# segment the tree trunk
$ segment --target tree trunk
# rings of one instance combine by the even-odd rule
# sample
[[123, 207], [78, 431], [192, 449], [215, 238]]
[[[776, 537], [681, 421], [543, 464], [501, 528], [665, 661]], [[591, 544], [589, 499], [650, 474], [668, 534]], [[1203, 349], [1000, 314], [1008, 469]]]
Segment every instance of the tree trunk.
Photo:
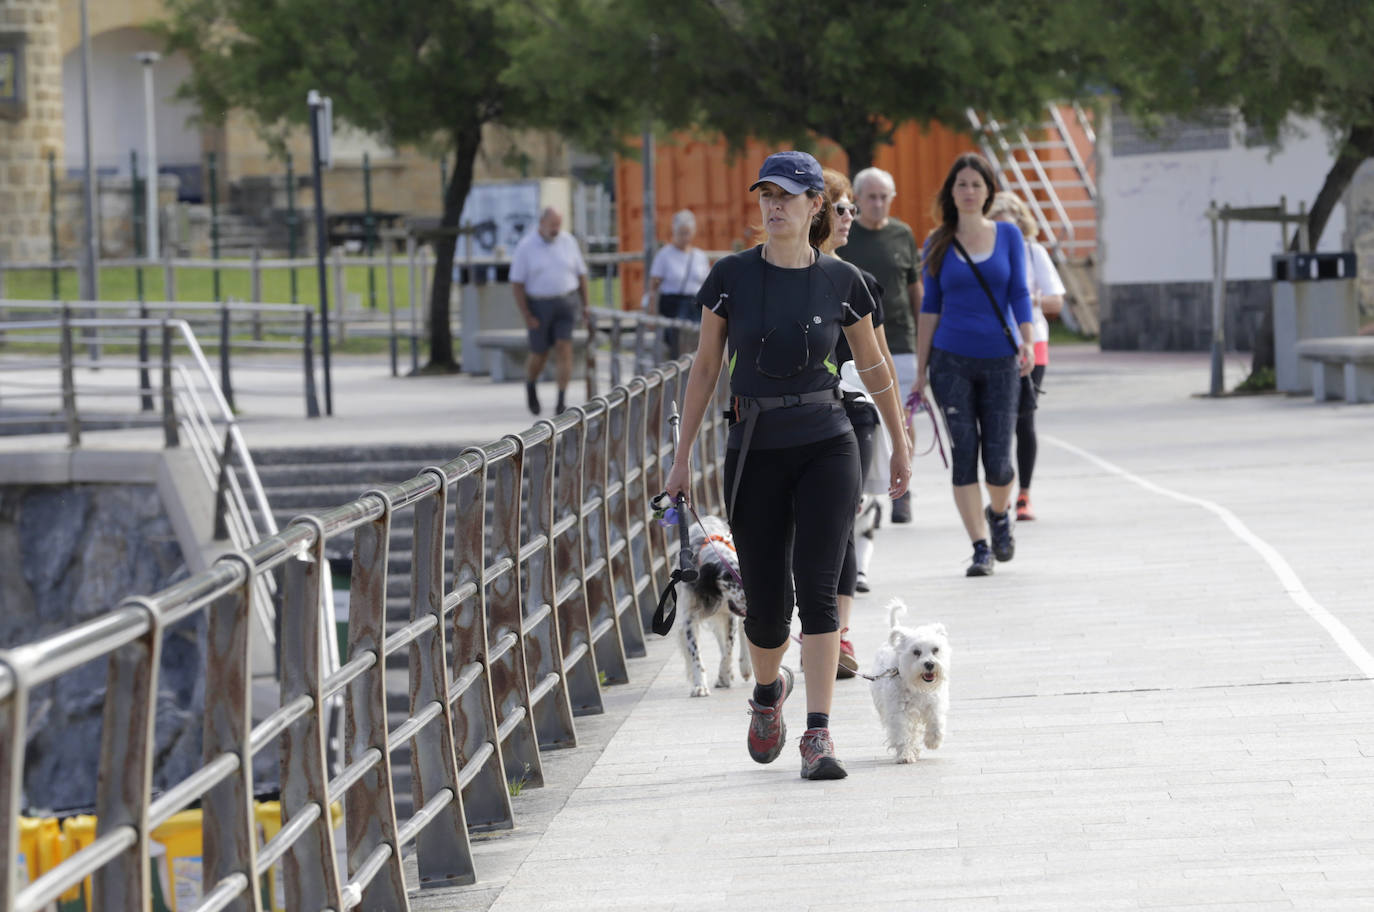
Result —
[[856, 140], [843, 145], [848, 162], [849, 175], [851, 178], [860, 171], [873, 165], [874, 151], [875, 145], [871, 137]]
[[456, 371], [459, 365], [454, 356], [452, 335], [450, 327], [450, 301], [454, 255], [461, 213], [472, 184], [474, 163], [480, 144], [482, 123], [472, 121], [454, 130], [455, 160], [445, 195], [440, 230], [435, 240], [436, 258], [430, 304], [430, 358], [425, 371]]
[[[1307, 232], [1311, 249], [1315, 250], [1335, 205], [1344, 194], [1361, 164], [1374, 155], [1374, 127], [1353, 127], [1347, 141], [1329, 171], [1308, 215]], [[1275, 369], [1276, 361], [1272, 308], [1265, 308], [1261, 324], [1255, 338], [1252, 355], [1252, 374], [1266, 368]], [[1299, 252], [1299, 237], [1295, 235], [1289, 250]]]

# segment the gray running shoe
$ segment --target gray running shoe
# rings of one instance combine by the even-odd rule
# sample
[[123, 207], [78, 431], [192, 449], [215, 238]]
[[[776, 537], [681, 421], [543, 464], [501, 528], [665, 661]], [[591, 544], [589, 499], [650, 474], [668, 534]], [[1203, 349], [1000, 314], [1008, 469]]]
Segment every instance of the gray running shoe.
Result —
[[1001, 514], [994, 513], [988, 505], [985, 509], [985, 515], [989, 525], [991, 536], [993, 553], [997, 560], [1003, 562], [1011, 561], [1015, 553], [1015, 544], [1012, 532], [1011, 510], [1007, 510]]

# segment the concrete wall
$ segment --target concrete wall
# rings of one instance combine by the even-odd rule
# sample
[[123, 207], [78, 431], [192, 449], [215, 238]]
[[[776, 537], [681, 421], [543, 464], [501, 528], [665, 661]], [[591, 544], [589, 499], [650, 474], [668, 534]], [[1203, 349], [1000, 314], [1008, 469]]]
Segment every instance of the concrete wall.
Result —
[[[1103, 348], [1188, 350], [1207, 349], [1211, 343], [1211, 284], [1213, 276], [1211, 226], [1205, 214], [1210, 203], [1235, 206], [1276, 206], [1283, 195], [1290, 212], [1314, 199], [1333, 160], [1328, 133], [1314, 120], [1294, 120], [1280, 148], [1246, 146], [1245, 125], [1229, 117], [1210, 123], [1172, 124], [1162, 140], [1144, 134], [1118, 111], [1106, 117], [1098, 135], [1101, 341]], [[1248, 350], [1269, 301], [1270, 256], [1284, 249], [1276, 224], [1232, 223], [1228, 246], [1225, 314], [1227, 349]], [[1345, 208], [1338, 206], [1317, 249], [1336, 250], [1344, 248]]]

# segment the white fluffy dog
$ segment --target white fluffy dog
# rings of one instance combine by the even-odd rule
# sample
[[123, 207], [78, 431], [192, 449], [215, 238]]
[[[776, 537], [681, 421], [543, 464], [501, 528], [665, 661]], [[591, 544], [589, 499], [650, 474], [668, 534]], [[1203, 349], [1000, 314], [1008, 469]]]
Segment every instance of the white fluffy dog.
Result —
[[937, 623], [911, 628], [898, 625], [898, 619], [906, 613], [907, 606], [895, 598], [889, 605], [889, 622], [891, 629], [888, 639], [879, 649], [875, 658], [874, 677], [870, 685], [873, 701], [885, 729], [888, 748], [895, 751], [897, 763], [912, 763], [919, 757], [921, 742], [928, 749], [939, 749], [946, 734], [949, 699], [948, 679], [951, 659], [951, 650], [944, 625]]
[[680, 625], [680, 642], [686, 661], [688, 679], [691, 685], [690, 697], [709, 696], [701, 653], [699, 632], [702, 625], [709, 626], [719, 644], [721, 655], [715, 687], [728, 688], [732, 682], [731, 661], [738, 641], [740, 674], [745, 681], [751, 677], [752, 669], [748, 648], [740, 629], [740, 620], [745, 614], [745, 596], [738, 580], [739, 564], [729, 526], [724, 520], [714, 516], [705, 516], [699, 524], [693, 522], [690, 539], [698, 571], [697, 580], [687, 585], [684, 616]]

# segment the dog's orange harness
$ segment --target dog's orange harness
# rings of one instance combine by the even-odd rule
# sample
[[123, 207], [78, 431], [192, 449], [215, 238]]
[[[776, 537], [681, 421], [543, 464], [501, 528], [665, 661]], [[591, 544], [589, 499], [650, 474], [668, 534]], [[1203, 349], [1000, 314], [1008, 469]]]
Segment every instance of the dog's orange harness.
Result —
[[715, 547], [710, 543], [715, 542], [720, 542], [733, 552], [736, 550], [734, 545], [731, 539], [720, 535], [710, 535], [705, 538], [699, 549], [699, 553], [704, 552], [707, 547]]

